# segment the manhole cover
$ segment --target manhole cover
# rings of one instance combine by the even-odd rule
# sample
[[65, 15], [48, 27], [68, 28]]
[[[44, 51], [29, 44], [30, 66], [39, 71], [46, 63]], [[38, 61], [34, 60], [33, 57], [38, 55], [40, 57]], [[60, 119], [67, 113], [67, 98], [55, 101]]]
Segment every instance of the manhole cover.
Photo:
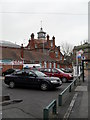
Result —
[[75, 90], [76, 91], [87, 91], [87, 86], [77, 86]]

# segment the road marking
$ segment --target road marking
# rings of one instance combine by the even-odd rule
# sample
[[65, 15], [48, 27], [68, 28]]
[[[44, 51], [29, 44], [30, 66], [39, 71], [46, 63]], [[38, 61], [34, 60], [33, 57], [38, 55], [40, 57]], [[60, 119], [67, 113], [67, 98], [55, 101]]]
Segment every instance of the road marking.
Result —
[[79, 93], [75, 93], [73, 98], [68, 109], [67, 110], [63, 118], [65, 120], [67, 120], [68, 119], [70, 114], [73, 107], [78, 94]]

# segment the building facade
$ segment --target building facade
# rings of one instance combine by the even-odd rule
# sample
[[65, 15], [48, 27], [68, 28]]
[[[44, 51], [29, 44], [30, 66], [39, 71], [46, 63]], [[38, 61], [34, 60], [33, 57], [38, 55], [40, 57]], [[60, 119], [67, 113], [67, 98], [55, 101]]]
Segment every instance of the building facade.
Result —
[[2, 54], [0, 58], [0, 64], [4, 70], [3, 71], [9, 68], [23, 69], [21, 68], [23, 68], [23, 64], [39, 64], [42, 66], [40, 67], [49, 68], [61, 68], [72, 67], [72, 64], [68, 63], [69, 62], [64, 61], [64, 57], [60, 50], [60, 46], [56, 46], [55, 43], [55, 39], [54, 35], [50, 41], [50, 39], [49, 35], [46, 35], [46, 31], [45, 33], [41, 27], [40, 30], [37, 34], [38, 35], [37, 39], [35, 39], [34, 34], [33, 32], [30, 37], [32, 37], [29, 40], [28, 45], [24, 47], [23, 44], [21, 46], [8, 42], [9, 43], [4, 42], [4, 44], [0, 44], [0, 49], [2, 50]]
[[31, 51], [42, 52], [43, 54], [47, 54], [48, 55], [53, 59], [56, 61], [62, 61], [60, 62], [64, 61], [64, 57], [61, 53], [60, 50], [60, 46], [56, 46], [55, 43], [55, 39], [54, 35], [50, 41], [50, 38], [48, 34], [46, 37], [46, 31], [45, 33], [41, 27], [40, 32], [37, 33], [38, 35], [37, 39], [34, 38], [34, 33], [31, 34], [31, 39], [30, 37], [29, 42], [27, 46], [25, 47]]
[[[73, 64], [75, 65], [78, 63], [76, 62], [77, 60], [79, 65], [83, 64], [82, 63], [82, 59], [83, 60], [85, 59], [90, 60], [90, 43], [86, 42], [84, 44], [77, 46], [74, 47], [73, 52]], [[90, 65], [90, 63], [86, 62], [86, 66], [89, 65], [90, 67], [89, 63]], [[80, 55], [79, 53], [80, 51]], [[77, 53], [78, 53], [78, 54], [77, 55]]]

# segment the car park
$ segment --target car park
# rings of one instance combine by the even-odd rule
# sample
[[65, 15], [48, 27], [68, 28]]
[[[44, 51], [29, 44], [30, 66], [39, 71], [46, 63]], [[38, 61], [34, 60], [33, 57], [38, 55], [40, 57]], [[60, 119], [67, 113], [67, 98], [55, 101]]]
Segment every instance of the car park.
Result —
[[14, 88], [16, 86], [23, 86], [36, 87], [40, 88], [42, 90], [46, 90], [58, 87], [62, 85], [62, 82], [59, 78], [55, 77], [49, 77], [43, 73], [37, 70], [22, 70], [17, 72], [16, 72], [12, 74], [8, 75], [5, 76], [4, 83], [8, 85], [10, 88]]
[[73, 80], [73, 76], [71, 74], [63, 72], [63, 71], [57, 68], [52, 68], [54, 69], [50, 68], [41, 68], [40, 71], [51, 77], [51, 76], [55, 77], [59, 77], [62, 81], [62, 82], [66, 82], [72, 80]]

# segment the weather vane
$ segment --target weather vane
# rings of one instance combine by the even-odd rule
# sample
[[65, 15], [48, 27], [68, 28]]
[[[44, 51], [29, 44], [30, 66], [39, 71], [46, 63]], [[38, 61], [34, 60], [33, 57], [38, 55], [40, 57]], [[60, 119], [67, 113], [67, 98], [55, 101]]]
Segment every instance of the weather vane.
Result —
[[42, 19], [41, 21], [41, 29], [42, 27]]

